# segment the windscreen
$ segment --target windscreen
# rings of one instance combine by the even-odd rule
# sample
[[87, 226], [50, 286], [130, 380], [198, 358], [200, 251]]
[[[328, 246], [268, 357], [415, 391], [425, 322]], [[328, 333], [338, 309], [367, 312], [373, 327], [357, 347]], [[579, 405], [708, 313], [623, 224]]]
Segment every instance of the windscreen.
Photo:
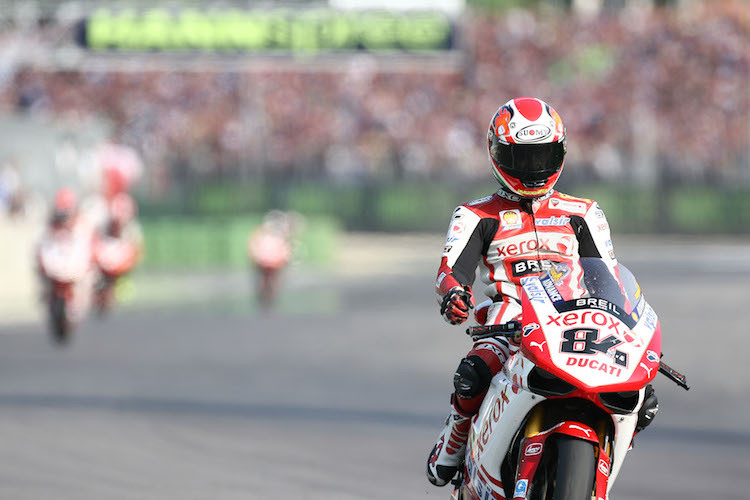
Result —
[[634, 276], [626, 267], [621, 264], [611, 267], [604, 260], [597, 258], [580, 258], [580, 272], [572, 271], [566, 263], [552, 263], [547, 275], [565, 301], [583, 298], [592, 298], [603, 299], [617, 306], [627, 314], [631, 314], [637, 307], [642, 295], [640, 288]]

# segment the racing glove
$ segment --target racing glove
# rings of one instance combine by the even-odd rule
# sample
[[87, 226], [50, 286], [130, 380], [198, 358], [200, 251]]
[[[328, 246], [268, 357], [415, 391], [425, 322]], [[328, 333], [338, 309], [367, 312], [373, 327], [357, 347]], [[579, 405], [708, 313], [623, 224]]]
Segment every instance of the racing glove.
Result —
[[441, 304], [440, 312], [444, 319], [451, 324], [455, 325], [460, 324], [467, 320], [469, 316], [469, 311], [474, 308], [475, 304], [472, 294], [470, 286], [462, 287], [456, 286], [447, 292], [443, 297]]

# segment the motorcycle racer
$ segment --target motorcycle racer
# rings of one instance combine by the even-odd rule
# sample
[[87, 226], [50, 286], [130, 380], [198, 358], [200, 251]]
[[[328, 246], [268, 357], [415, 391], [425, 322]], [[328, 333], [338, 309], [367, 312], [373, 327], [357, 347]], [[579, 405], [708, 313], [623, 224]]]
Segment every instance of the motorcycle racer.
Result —
[[75, 192], [71, 188], [63, 187], [58, 190], [54, 197], [47, 224], [39, 239], [39, 243], [36, 252], [36, 260], [39, 268], [39, 249], [43, 246], [60, 239], [74, 239], [90, 243], [93, 237], [93, 232], [85, 217], [81, 215], [78, 198]]
[[137, 210], [137, 205], [131, 196], [126, 193], [118, 193], [113, 197], [109, 203], [109, 214], [108, 219], [103, 227], [102, 234], [107, 237], [117, 238], [126, 240], [132, 244], [137, 250], [137, 254], [141, 253], [143, 249], [143, 237], [141, 227], [136, 218]]
[[57, 283], [71, 283], [70, 295], [66, 295], [70, 317], [76, 321], [84, 317], [89, 306], [89, 298], [94, 276], [93, 253], [94, 232], [88, 220], [81, 211], [76, 193], [71, 189], [66, 187], [58, 190], [54, 198], [48, 222], [38, 241], [34, 251], [37, 275], [40, 281], [41, 298], [46, 304], [53, 298]]
[[99, 279], [96, 287], [94, 299], [99, 313], [103, 314], [110, 309], [113, 301], [113, 289], [120, 279], [134, 268], [143, 254], [144, 244], [142, 229], [136, 218], [137, 206], [131, 196], [124, 192], [115, 194], [109, 202], [107, 219], [104, 225], [100, 228], [95, 247], [95, 254], [99, 272]]
[[292, 241], [294, 229], [294, 219], [292, 215], [278, 210], [272, 210], [265, 215], [261, 225], [248, 236], [246, 250], [248, 258], [253, 266], [256, 277], [256, 287], [257, 299], [260, 306], [268, 308], [276, 298], [279, 286], [279, 275], [282, 269], [286, 267], [292, 257]]
[[[492, 173], [502, 187], [494, 194], [459, 206], [453, 212], [438, 272], [436, 287], [441, 316], [453, 325], [464, 323], [475, 306], [473, 284], [477, 267], [487, 300], [475, 309], [475, 318], [480, 324], [497, 325], [521, 319], [521, 278], [540, 274], [551, 269], [564, 275], [581, 275], [580, 257], [600, 257], [612, 268], [617, 265], [608, 224], [604, 213], [595, 201], [566, 195], [552, 190], [563, 169], [566, 150], [566, 131], [560, 116], [552, 107], [540, 99], [523, 97], [510, 100], [499, 108], [489, 124], [488, 145]], [[426, 471], [429, 481], [436, 486], [444, 486], [454, 477], [463, 457], [472, 418], [478, 411], [493, 377], [518, 347], [503, 339], [494, 338], [478, 342], [461, 361], [455, 373], [450, 415], [428, 458]], [[649, 424], [659, 407], [651, 388], [639, 418], [639, 429]]]
[[54, 230], [61, 229], [72, 229], [77, 221], [78, 213], [78, 199], [76, 193], [70, 188], [65, 187], [58, 190], [55, 195], [49, 221], [49, 227]]

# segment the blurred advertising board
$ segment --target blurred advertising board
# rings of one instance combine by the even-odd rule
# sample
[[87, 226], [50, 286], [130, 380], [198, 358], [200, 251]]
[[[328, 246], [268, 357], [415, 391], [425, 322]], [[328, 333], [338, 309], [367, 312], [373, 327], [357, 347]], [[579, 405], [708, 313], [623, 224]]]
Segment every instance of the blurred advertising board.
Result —
[[103, 52], [213, 52], [226, 54], [255, 52], [262, 53], [318, 53], [325, 52], [416, 53], [446, 51], [455, 48], [455, 26], [449, 13], [438, 10], [411, 10], [405, 11], [385, 9], [350, 10], [323, 7], [315, 8], [286, 8], [272, 7], [261, 9], [212, 8], [203, 10], [188, 8], [174, 10], [158, 7], [143, 10], [99, 8], [84, 18], [78, 26], [76, 37], [78, 43], [89, 50]]

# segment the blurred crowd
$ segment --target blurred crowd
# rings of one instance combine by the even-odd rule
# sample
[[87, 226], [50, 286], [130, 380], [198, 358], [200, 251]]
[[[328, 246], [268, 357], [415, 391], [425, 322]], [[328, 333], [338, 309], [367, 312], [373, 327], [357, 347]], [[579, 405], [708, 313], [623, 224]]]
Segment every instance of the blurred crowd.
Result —
[[461, 65], [428, 71], [389, 71], [378, 59], [362, 55], [344, 60], [337, 70], [324, 71], [176, 72], [166, 70], [142, 72], [49, 71], [20, 66], [0, 79], [0, 111], [52, 116], [77, 122], [105, 118], [113, 124], [113, 141], [138, 149], [147, 167], [150, 186], [162, 190], [189, 177], [263, 178], [326, 178], [348, 183], [366, 179], [446, 179], [487, 177], [486, 129], [490, 118], [499, 105], [515, 96], [532, 95], [552, 103], [568, 128], [568, 175], [611, 180], [649, 180], [665, 175], [683, 180], [725, 183], [750, 180], [747, 167], [750, 143], [750, 3], [739, 1], [693, 2], [680, 9], [609, 9], [592, 16], [554, 11], [511, 10], [500, 14], [468, 13], [461, 17], [458, 42], [464, 53]]

